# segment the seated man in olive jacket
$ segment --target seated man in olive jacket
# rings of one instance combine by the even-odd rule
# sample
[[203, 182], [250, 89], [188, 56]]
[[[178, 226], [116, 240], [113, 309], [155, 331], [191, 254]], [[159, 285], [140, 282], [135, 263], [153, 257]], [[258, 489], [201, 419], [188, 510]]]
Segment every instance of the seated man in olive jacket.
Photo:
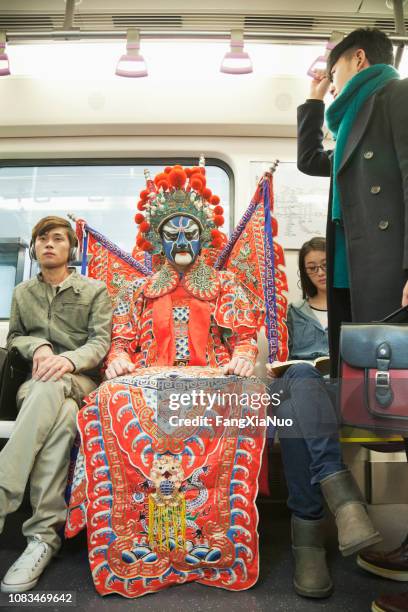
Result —
[[31, 377], [20, 387], [17, 397], [19, 412], [10, 439], [0, 454], [0, 533], [7, 514], [16, 510], [21, 503], [27, 482], [30, 477], [30, 495], [33, 514], [23, 525], [23, 532], [29, 542], [27, 548], [7, 572], [1, 583], [1, 591], [10, 593], [28, 590], [35, 586], [42, 572], [61, 546], [57, 530], [63, 526], [66, 516], [66, 506], [64, 498], [71, 447], [76, 434], [76, 416], [83, 397], [97, 387], [98, 370], [110, 346], [111, 328], [111, 302], [105, 285], [101, 282], [81, 276], [68, 266], [68, 262], [75, 258], [76, 236], [69, 222], [60, 217], [47, 217], [40, 220], [33, 229], [30, 255], [39, 262], [41, 272], [38, 276], [18, 285], [14, 291], [7, 344], [8, 349], [16, 348], [32, 367]]

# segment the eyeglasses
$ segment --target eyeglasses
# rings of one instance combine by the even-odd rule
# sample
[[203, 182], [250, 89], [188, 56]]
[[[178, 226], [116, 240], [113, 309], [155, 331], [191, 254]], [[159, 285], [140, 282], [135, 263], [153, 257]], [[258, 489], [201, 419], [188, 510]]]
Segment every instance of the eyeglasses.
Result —
[[322, 272], [326, 272], [326, 262], [319, 265], [308, 266], [307, 265], [306, 270], [309, 275], [314, 275], [318, 274], [318, 273], [321, 268]]

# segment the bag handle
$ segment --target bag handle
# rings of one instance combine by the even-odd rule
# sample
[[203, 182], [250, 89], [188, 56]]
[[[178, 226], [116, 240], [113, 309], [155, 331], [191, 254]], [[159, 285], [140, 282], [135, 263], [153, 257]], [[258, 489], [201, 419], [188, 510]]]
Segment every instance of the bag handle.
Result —
[[[388, 315], [380, 321], [376, 321], [379, 323], [392, 322], [399, 322], [405, 323], [404, 322], [408, 323], [408, 306], [405, 306], [400, 308]], [[401, 320], [399, 321], [399, 319], [403, 319]]]

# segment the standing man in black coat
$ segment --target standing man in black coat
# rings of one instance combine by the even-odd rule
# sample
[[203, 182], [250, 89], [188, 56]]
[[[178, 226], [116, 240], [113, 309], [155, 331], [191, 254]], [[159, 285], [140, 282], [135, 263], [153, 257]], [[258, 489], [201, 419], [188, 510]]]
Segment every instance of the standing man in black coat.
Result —
[[[311, 87], [310, 98], [298, 108], [298, 168], [308, 175], [331, 176], [331, 183], [327, 229], [328, 295], [329, 337], [334, 377], [337, 373], [340, 325], [342, 321], [365, 322], [380, 320], [403, 305], [408, 305], [408, 79], [401, 80], [393, 67], [393, 47], [386, 35], [376, 29], [359, 29], [350, 34], [331, 51], [326, 71], [316, 71]], [[408, 540], [396, 551], [389, 553], [360, 553], [357, 563], [374, 573], [399, 579], [403, 568], [408, 581]], [[408, 594], [380, 597], [372, 606], [376, 612], [408, 610]], [[330, 90], [335, 100], [326, 112], [326, 123], [336, 139], [335, 150], [324, 151], [322, 129], [325, 116], [324, 96]]]
[[[340, 321], [368, 322], [381, 319], [408, 302], [408, 169], [408, 79], [400, 80], [397, 72], [392, 68], [393, 56], [392, 44], [383, 32], [363, 29], [354, 31], [333, 49], [328, 64], [328, 72], [319, 71], [312, 82], [310, 98], [298, 108], [298, 168], [307, 175], [332, 176], [327, 232], [328, 236], [328, 273], [330, 346], [333, 364], [337, 366]], [[327, 124], [337, 138], [335, 151], [323, 150], [324, 97], [330, 88], [335, 99], [326, 114]]]

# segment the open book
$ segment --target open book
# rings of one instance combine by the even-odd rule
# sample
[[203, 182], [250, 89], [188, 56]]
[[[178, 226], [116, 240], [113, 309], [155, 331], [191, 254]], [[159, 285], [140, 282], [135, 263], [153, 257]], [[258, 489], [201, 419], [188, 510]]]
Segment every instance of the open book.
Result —
[[274, 362], [271, 367], [272, 370], [276, 375], [278, 377], [282, 376], [287, 369], [292, 365], [300, 363], [308, 363], [314, 366], [323, 376], [330, 373], [330, 356], [322, 356], [312, 360], [292, 360], [284, 362]]

